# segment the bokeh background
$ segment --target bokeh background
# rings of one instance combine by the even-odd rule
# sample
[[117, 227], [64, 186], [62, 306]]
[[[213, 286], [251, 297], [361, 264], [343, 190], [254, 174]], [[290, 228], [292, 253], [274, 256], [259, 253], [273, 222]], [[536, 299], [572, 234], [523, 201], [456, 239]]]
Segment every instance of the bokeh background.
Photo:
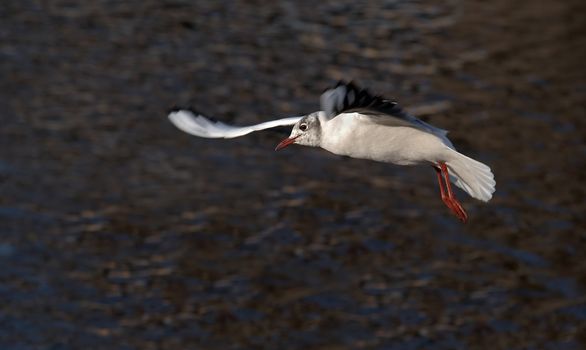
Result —
[[[550, 1], [470, 0], [302, 1], [57, 1], [10, 0], [0, 3], [0, 347], [4, 349], [428, 349], [580, 349], [586, 347], [586, 112], [586, 8], [584, 0]], [[492, 166], [497, 180], [497, 193], [488, 205], [457, 193], [472, 218], [466, 226], [459, 223], [440, 201], [434, 172], [428, 168], [408, 168], [339, 157], [317, 149], [293, 147], [277, 153], [272, 150], [283, 135], [272, 131], [232, 140], [202, 140], [180, 132], [167, 121], [166, 112], [173, 105], [188, 105], [223, 120], [243, 124], [318, 110], [319, 93], [339, 79], [349, 79], [397, 101], [427, 121], [448, 130], [457, 149]]]

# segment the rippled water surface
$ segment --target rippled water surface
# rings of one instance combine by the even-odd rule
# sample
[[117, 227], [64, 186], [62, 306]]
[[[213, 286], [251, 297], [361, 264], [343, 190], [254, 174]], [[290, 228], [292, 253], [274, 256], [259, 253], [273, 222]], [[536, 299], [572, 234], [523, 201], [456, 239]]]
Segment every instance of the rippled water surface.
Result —
[[[140, 349], [317, 348], [420, 349], [517, 348], [576, 349], [586, 347], [586, 185], [586, 74], [585, 7], [582, 1], [381, 1], [358, 4], [354, 1], [148, 1], [120, 2], [8, 1], [0, 7], [0, 298], [0, 347], [8, 349]], [[241, 124], [317, 110], [319, 93], [338, 79], [353, 79], [374, 91], [396, 99], [425, 120], [452, 131], [450, 137], [461, 151], [491, 165], [497, 177], [497, 193], [488, 205], [458, 193], [472, 220], [463, 226], [442, 205], [431, 168], [405, 168], [336, 156], [321, 150], [293, 147], [278, 153], [271, 151], [283, 135], [273, 131], [232, 140], [201, 140], [177, 131], [166, 119], [166, 109], [176, 104], [190, 105], [217, 118]]]

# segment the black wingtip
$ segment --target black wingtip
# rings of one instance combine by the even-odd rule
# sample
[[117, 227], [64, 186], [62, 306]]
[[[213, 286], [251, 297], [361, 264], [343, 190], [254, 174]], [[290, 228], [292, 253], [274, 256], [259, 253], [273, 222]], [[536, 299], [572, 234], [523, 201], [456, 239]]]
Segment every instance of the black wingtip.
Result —
[[[325, 90], [326, 91], [335, 89], [341, 86], [346, 88], [345, 95], [343, 98], [343, 107], [334, 109], [334, 113], [339, 113], [356, 108], [363, 108], [370, 109], [393, 115], [400, 115], [404, 112], [396, 102], [385, 98], [379, 95], [373, 94], [367, 89], [361, 87], [353, 81], [339, 80], [335, 86]], [[352, 101], [348, 100], [348, 96], [350, 92], [353, 92], [353, 97]]]

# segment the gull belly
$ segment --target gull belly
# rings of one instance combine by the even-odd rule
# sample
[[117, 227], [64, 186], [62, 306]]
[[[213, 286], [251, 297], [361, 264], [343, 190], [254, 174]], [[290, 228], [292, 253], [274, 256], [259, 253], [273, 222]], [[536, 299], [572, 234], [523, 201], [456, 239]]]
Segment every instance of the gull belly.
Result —
[[333, 119], [325, 124], [322, 134], [321, 147], [333, 153], [358, 158], [403, 165], [414, 165], [428, 162], [433, 163], [444, 160], [450, 148], [449, 141], [441, 139], [437, 136], [413, 127], [403, 126], [384, 126], [374, 123], [363, 121], [350, 115]]

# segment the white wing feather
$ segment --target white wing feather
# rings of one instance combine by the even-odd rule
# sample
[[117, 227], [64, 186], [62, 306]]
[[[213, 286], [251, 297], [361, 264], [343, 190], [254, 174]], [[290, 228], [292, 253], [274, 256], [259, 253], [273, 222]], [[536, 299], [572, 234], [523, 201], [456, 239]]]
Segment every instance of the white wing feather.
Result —
[[175, 126], [181, 130], [192, 135], [207, 138], [233, 138], [245, 135], [252, 132], [282, 126], [294, 125], [303, 117], [292, 117], [269, 121], [254, 125], [248, 126], [233, 126], [220, 122], [211, 120], [200, 114], [195, 114], [188, 110], [179, 110], [170, 112], [168, 117]]

